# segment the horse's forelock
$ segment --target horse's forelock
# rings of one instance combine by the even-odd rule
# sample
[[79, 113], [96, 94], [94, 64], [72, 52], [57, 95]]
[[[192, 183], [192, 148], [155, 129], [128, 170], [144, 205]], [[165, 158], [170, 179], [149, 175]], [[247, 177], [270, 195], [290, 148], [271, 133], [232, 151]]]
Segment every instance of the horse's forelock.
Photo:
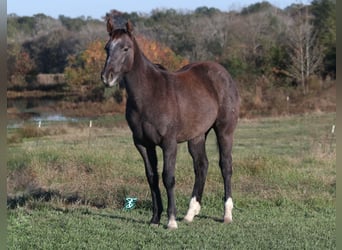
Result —
[[118, 28], [120, 29], [116, 29], [109, 33], [109, 35], [111, 38], [112, 39], [116, 39], [120, 37], [125, 34], [126, 34], [132, 39], [133, 39], [133, 35], [131, 34], [132, 33], [123, 28]]

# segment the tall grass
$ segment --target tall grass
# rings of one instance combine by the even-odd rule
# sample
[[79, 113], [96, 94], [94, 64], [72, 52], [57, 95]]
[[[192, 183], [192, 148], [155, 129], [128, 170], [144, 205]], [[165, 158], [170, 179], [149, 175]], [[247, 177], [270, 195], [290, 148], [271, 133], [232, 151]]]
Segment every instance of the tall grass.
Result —
[[[334, 114], [323, 115], [302, 116], [287, 118], [268, 118], [257, 120], [241, 120], [235, 136], [235, 144], [233, 153], [234, 163], [234, 194], [242, 197], [249, 196], [264, 199], [286, 197], [290, 199], [300, 199], [306, 197], [314, 196], [320, 186], [329, 185], [335, 186], [335, 152], [336, 143], [330, 134], [330, 129], [335, 118]], [[84, 127], [78, 128], [71, 127], [63, 129], [63, 133], [59, 135], [48, 136], [43, 139], [30, 140], [9, 148], [8, 168], [10, 173], [9, 184], [14, 186], [8, 189], [11, 194], [18, 189], [15, 182], [10, 179], [23, 170], [32, 173], [26, 177], [35, 182], [38, 187], [50, 190], [54, 190], [66, 195], [72, 195], [76, 193], [86, 201], [97, 200], [102, 200], [104, 206], [117, 206], [116, 200], [117, 190], [128, 189], [133, 195], [145, 197], [148, 192], [142, 161], [140, 156], [134, 148], [128, 128], [116, 128], [96, 127], [89, 133], [89, 128]], [[191, 191], [194, 178], [191, 159], [187, 151], [186, 144], [181, 144], [178, 151], [176, 172], [177, 192], [187, 196]], [[206, 192], [215, 194], [222, 191], [222, 179], [218, 166], [218, 155], [215, 136], [210, 132], [207, 142], [207, 149], [210, 165], [206, 187]], [[159, 149], [159, 166], [162, 167], [162, 157]]]
[[[127, 127], [115, 127], [115, 121], [106, 119], [95, 121], [91, 130], [86, 126], [63, 125], [63, 133], [55, 133], [39, 138], [26, 139], [19, 143], [10, 144], [8, 160], [8, 191], [11, 207], [16, 209], [10, 211], [9, 224], [9, 247], [13, 248], [27, 244], [25, 233], [32, 229], [36, 238], [42, 233], [39, 227], [55, 233], [53, 242], [61, 247], [60, 239], [69, 240], [66, 245], [70, 249], [77, 246], [94, 246], [96, 242], [108, 250], [113, 237], [115, 242], [130, 249], [142, 248], [146, 245], [156, 249], [164, 243], [177, 239], [165, 233], [147, 227], [151, 214], [150, 194], [146, 179], [142, 159], [132, 144], [131, 133]], [[223, 210], [223, 183], [218, 164], [218, 155], [215, 135], [210, 132], [207, 142], [207, 151], [210, 164], [204, 194], [201, 215], [193, 225], [187, 226], [180, 223], [181, 231], [199, 239], [193, 248], [198, 249], [226, 246], [219, 237], [225, 237], [217, 232], [221, 230], [237, 239], [228, 244], [232, 247], [245, 248], [257, 246], [261, 248], [278, 248], [282, 242], [287, 242], [284, 248], [293, 246], [310, 247], [316, 246], [330, 247], [335, 245], [334, 234], [336, 187], [336, 139], [330, 130], [336, 119], [336, 113], [274, 118], [268, 118], [249, 120], [240, 120], [235, 136], [233, 153], [234, 169], [233, 179], [234, 215], [234, 224], [227, 229], [215, 221], [221, 217]], [[178, 146], [176, 173], [176, 200], [180, 219], [186, 212], [194, 180], [192, 163], [185, 143]], [[123, 199], [127, 196], [138, 197], [137, 209], [128, 213], [122, 211]], [[176, 249], [191, 248], [188, 241], [179, 233], [174, 233], [178, 238], [172, 246]], [[76, 236], [67, 236], [59, 229], [50, 229], [48, 224], [64, 228]], [[202, 242], [199, 231], [209, 236], [208, 242]], [[74, 232], [79, 225], [85, 231], [83, 235]], [[161, 150], [158, 150], [160, 172], [162, 164]], [[122, 239], [111, 234], [112, 229], [122, 235]], [[313, 237], [318, 235], [323, 242], [312, 242]], [[86, 237], [91, 234], [94, 240], [91, 244]], [[252, 243], [255, 236], [260, 237], [260, 242]], [[161, 184], [165, 207], [166, 195]], [[41, 242], [42, 246], [52, 246], [47, 242]], [[37, 243], [30, 242], [31, 247], [38, 247]], [[141, 241], [136, 240], [136, 235], [141, 236]], [[158, 235], [160, 239], [154, 239], [152, 235]], [[32, 221], [25, 223], [30, 218], [36, 218]], [[143, 236], [147, 232], [151, 236]], [[323, 223], [315, 229], [318, 223]], [[93, 229], [86, 229], [90, 225]]]

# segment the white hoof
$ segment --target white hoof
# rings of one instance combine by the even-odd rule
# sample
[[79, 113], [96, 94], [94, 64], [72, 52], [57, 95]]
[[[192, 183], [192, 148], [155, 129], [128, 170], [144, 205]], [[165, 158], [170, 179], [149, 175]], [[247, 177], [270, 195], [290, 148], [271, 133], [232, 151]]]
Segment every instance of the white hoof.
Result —
[[174, 216], [171, 216], [169, 220], [168, 225], [167, 224], [168, 229], [177, 229], [178, 227], [176, 220]]
[[227, 216], [225, 216], [223, 220], [224, 223], [227, 224], [231, 223], [232, 221], [232, 217], [230, 216], [225, 217]]
[[185, 217], [184, 218], [185, 221], [188, 222], [192, 222], [195, 216], [199, 214], [201, 207], [199, 203], [196, 199], [196, 197], [193, 197], [190, 201], [189, 208]]
[[224, 223], [228, 224], [232, 222], [232, 217], [233, 203], [232, 198], [228, 198], [228, 199], [225, 203], [225, 211], [223, 221]]

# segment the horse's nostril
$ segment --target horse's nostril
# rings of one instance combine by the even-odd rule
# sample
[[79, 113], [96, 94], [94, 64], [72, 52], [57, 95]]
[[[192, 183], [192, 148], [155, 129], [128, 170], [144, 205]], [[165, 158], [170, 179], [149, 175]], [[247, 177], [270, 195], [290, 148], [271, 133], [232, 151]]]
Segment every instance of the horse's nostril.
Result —
[[114, 76], [113, 72], [110, 72], [108, 77], [110, 82], [111, 81], [112, 81], [114, 77]]

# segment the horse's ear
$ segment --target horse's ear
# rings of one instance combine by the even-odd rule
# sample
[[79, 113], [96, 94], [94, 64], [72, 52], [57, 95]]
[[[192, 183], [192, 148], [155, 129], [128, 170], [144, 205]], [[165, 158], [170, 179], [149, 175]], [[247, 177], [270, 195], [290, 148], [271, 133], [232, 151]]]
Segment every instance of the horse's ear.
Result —
[[107, 16], [106, 20], [107, 18], [107, 31], [109, 34], [114, 30], [114, 26], [112, 20], [110, 16]]
[[127, 32], [132, 33], [133, 31], [133, 26], [130, 20], [128, 20], [126, 24], [126, 28]]

